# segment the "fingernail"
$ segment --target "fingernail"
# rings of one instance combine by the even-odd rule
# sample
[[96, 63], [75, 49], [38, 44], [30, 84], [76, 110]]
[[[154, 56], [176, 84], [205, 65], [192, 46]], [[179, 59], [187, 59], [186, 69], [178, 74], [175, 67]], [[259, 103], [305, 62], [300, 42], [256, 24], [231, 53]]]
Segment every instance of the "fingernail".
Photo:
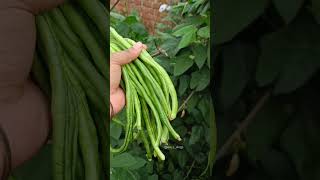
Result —
[[142, 45], [142, 43], [140, 42], [136, 42], [138, 43], [134, 44], [133, 48], [138, 50], [141, 49]]

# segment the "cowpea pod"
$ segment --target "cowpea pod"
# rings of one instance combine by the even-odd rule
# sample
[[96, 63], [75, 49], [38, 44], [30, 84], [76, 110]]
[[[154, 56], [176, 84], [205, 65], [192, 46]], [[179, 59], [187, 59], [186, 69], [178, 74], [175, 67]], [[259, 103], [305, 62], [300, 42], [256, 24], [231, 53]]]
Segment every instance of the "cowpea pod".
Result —
[[[157, 63], [156, 63], [148, 52], [144, 50], [143, 49], [139, 57], [141, 60], [142, 61], [146, 63], [155, 68], [156, 71], [163, 77], [166, 82], [166, 83], [168, 86], [169, 93], [171, 98], [171, 111], [169, 116], [170, 120], [175, 119], [176, 116], [178, 111], [178, 103], [177, 94], [171, 79], [163, 67], [162, 67]], [[110, 27], [110, 41], [112, 42], [116, 42], [119, 44], [120, 44], [126, 49], [130, 48], [132, 45], [128, 42], [120, 35], [116, 32], [114, 28]]]
[[151, 123], [150, 122], [150, 118], [147, 105], [145, 101], [143, 100], [141, 100], [142, 112], [143, 118], [146, 125], [146, 126], [150, 140], [155, 152], [159, 158], [159, 159], [164, 160], [165, 160], [165, 156], [164, 155], [160, 149], [158, 144], [156, 142], [154, 135], [152, 131]]

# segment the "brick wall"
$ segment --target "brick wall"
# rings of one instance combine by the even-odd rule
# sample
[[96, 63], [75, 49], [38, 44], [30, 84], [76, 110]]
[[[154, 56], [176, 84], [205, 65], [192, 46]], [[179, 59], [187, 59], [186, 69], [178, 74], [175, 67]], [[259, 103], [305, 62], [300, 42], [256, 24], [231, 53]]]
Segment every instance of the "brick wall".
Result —
[[[114, 8], [120, 13], [125, 15], [129, 13], [133, 10], [137, 10], [139, 12], [140, 16], [141, 17], [144, 24], [150, 33], [153, 33], [157, 22], [161, 22], [161, 19], [166, 16], [165, 12], [160, 13], [159, 10], [161, 4], [169, 4], [173, 1], [171, 0], [120, 0], [116, 7]], [[118, 1], [116, 0], [111, 0], [110, 3], [110, 7], [111, 7]]]

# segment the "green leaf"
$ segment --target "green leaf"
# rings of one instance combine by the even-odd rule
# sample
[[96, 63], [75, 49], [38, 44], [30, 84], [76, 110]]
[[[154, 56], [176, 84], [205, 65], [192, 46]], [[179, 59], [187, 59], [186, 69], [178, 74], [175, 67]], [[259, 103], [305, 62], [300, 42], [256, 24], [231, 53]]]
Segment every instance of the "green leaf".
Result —
[[[194, 119], [198, 120], [197, 121], [197, 123], [199, 123], [203, 122], [203, 118], [201, 113], [200, 110], [196, 109], [198, 108], [193, 108], [190, 113], [191, 116], [195, 118]], [[199, 102], [201, 102], [200, 100]]]
[[258, 57], [257, 50], [254, 46], [245, 43], [239, 42], [235, 42], [229, 45], [228, 45], [223, 49], [221, 57], [223, 65], [222, 68], [221, 83], [221, 87], [219, 90], [219, 96], [221, 99], [222, 104], [224, 108], [230, 107], [239, 98], [247, 84], [249, 79], [252, 75], [252, 71], [248, 65], [253, 64], [257, 57]]
[[273, 0], [273, 2], [276, 8], [282, 17], [286, 22], [288, 24], [295, 18], [297, 14], [304, 2], [304, 0]]
[[182, 75], [181, 77], [180, 75], [179, 81], [179, 85], [178, 92], [179, 96], [182, 96], [186, 91], [189, 86], [190, 79], [189, 75]]
[[192, 157], [196, 160], [196, 163], [202, 164], [203, 162], [204, 164], [207, 158], [207, 154], [206, 154], [202, 152], [200, 151], [202, 150], [198, 150], [196, 151], [200, 152]]
[[280, 73], [285, 63], [286, 63], [287, 55], [282, 47], [290, 47], [288, 42], [285, 41], [287, 40], [281, 37], [284, 35], [284, 32], [277, 32], [279, 33], [274, 33], [263, 37], [261, 44], [261, 48], [262, 50], [261, 55], [259, 59], [257, 68], [256, 79], [259, 85], [262, 86], [269, 84], [275, 80]]
[[197, 44], [193, 46], [192, 50], [195, 57], [195, 62], [199, 68], [200, 69], [201, 69], [205, 62], [207, 58], [207, 47], [201, 44]]
[[110, 136], [116, 139], [119, 139], [122, 132], [122, 127], [119, 125], [113, 122], [111, 122], [110, 125]]
[[173, 37], [166, 39], [165, 40], [163, 44], [161, 44], [160, 48], [164, 50], [168, 55], [170, 57], [174, 57], [178, 52], [178, 51], [177, 47], [180, 42], [177, 38], [171, 38]]
[[114, 157], [110, 156], [112, 157], [110, 161], [110, 166], [114, 168], [125, 167], [130, 167], [136, 164], [137, 163], [136, 159], [130, 154], [128, 153], [123, 153], [116, 156], [112, 156]]
[[205, 119], [209, 118], [207, 117], [210, 109], [209, 110], [210, 106], [210, 105], [208, 101], [208, 97], [207, 96], [203, 96], [205, 97], [202, 97], [197, 106], [200, 111], [201, 112], [204, 119]]
[[175, 58], [176, 65], [175, 63], [174, 68], [174, 75], [177, 76], [181, 75], [182, 74], [188, 70], [194, 63], [193, 59], [189, 58], [191, 57], [185, 56], [179, 56]]
[[197, 125], [198, 126], [193, 126], [192, 129], [191, 135], [189, 141], [189, 145], [193, 145], [199, 141], [201, 137], [202, 131], [203, 130], [202, 127]]
[[197, 30], [196, 26], [192, 25], [189, 25], [182, 27], [177, 30], [174, 32], [173, 31], [173, 35], [178, 37], [183, 36], [188, 33], [191, 32], [195, 32]]
[[144, 35], [146, 38], [147, 34], [148, 36], [146, 28], [140, 23], [135, 23], [131, 25], [130, 26], [130, 27], [132, 31], [133, 32], [137, 34]]
[[288, 27], [264, 37], [262, 43], [262, 50], [257, 69], [256, 78], [260, 87], [271, 83], [278, 79], [276, 90], [277, 93], [283, 93], [292, 91], [304, 84], [313, 74], [319, 67], [320, 62], [318, 60], [320, 56], [319, 50], [320, 38], [317, 34], [320, 30], [319, 26], [307, 15], [301, 15]]
[[138, 23], [139, 22], [136, 16], [127, 16], [123, 22], [129, 25], [136, 23]]
[[[318, 156], [320, 144], [318, 131], [320, 126], [318, 119], [320, 118], [319, 113], [315, 107], [306, 107], [302, 105], [319, 104], [317, 103], [310, 103], [314, 98], [313, 96], [309, 96], [305, 94], [302, 94], [303, 98], [307, 97], [308, 99], [302, 104], [293, 118], [291, 123], [284, 132], [280, 140], [281, 146], [282, 148], [288, 155], [293, 162], [297, 171], [302, 180], [314, 179], [318, 179], [320, 176], [319, 169], [320, 171], [320, 157]], [[310, 134], [311, 131], [315, 132], [317, 137], [314, 142]], [[315, 98], [319, 99], [318, 97]]]
[[289, 157], [283, 152], [272, 149], [262, 156], [262, 157], [261, 161], [260, 161], [263, 168], [269, 176], [273, 179], [283, 179], [298, 180], [298, 176], [294, 167]]
[[128, 168], [131, 170], [135, 170], [145, 166], [146, 162], [146, 160], [142, 158], [138, 157], [134, 157], [135, 159], [135, 163], [131, 166]]
[[181, 37], [183, 38], [181, 39], [179, 44], [178, 47], [179, 50], [186, 47], [192, 43], [196, 40], [196, 29], [189, 31]]
[[191, 89], [195, 89], [197, 91], [201, 91], [203, 90], [209, 85], [210, 81], [210, 72], [208, 68], [206, 67], [204, 67], [200, 70], [192, 73], [191, 77], [190, 86]]
[[186, 24], [191, 24], [195, 26], [196, 27], [200, 26], [204, 23], [206, 22], [206, 17], [199, 15], [195, 15], [187, 17], [182, 21]]
[[248, 127], [246, 135], [247, 139], [247, 144], [248, 152], [250, 159], [255, 160], [259, 160], [265, 156], [266, 152], [268, 152], [273, 144], [280, 136], [283, 130], [287, 125], [288, 119], [288, 115], [285, 110], [284, 106], [275, 101], [271, 101], [264, 105], [264, 106], [256, 115], [252, 121], [252, 122]]
[[124, 16], [118, 13], [114, 12], [110, 12], [110, 19], [114, 24], [112, 25], [115, 25], [115, 22], [119, 22], [124, 20], [126, 18]]
[[134, 171], [128, 169], [122, 168], [113, 168], [112, 173], [110, 177], [111, 180], [124, 180], [128, 179], [133, 180], [137, 180], [141, 179], [138, 177], [140, 177], [138, 173]]
[[186, 135], [188, 130], [187, 129], [185, 126], [180, 126], [176, 128], [175, 127], [176, 132], [181, 136], [182, 136], [182, 137]]
[[156, 174], [155, 174], [148, 176], [148, 179], [146, 180], [158, 180], [158, 175]]
[[184, 168], [187, 162], [189, 157], [188, 156], [187, 152], [185, 151], [181, 151], [175, 155], [177, 155], [177, 160], [180, 167], [180, 168]]
[[305, 158], [306, 160], [308, 156], [308, 152], [306, 142], [304, 138], [303, 131], [301, 128], [303, 126], [299, 120], [295, 119], [293, 123], [286, 129], [281, 140], [282, 143], [281, 143], [285, 151], [289, 153], [289, 155], [293, 160], [298, 171], [301, 177], [302, 175], [303, 177], [303, 169]]
[[294, 57], [286, 64], [282, 73], [278, 80], [277, 80], [274, 91], [275, 94], [284, 93], [288, 93], [296, 89], [301, 86], [308, 80], [316, 73], [320, 66], [320, 63], [318, 58], [320, 58], [320, 54], [317, 56], [313, 56], [313, 55], [306, 52], [301, 51], [297, 50]]
[[205, 171], [209, 168], [210, 175], [212, 175], [213, 166], [215, 162], [216, 158], [217, 144], [217, 133], [216, 120], [216, 116], [214, 107], [214, 103], [212, 99], [212, 97], [210, 97], [209, 100], [209, 113], [210, 131], [210, 150], [208, 156], [208, 161], [207, 166], [205, 170]]
[[244, 0], [240, 1], [232, 0], [217, 0], [214, 4], [214, 17], [213, 22], [215, 22], [213, 32], [214, 36], [213, 38], [215, 44], [220, 44], [229, 41], [234, 38], [234, 37], [251, 23], [259, 17], [264, 11], [268, 3], [268, 0]]
[[191, 110], [194, 109], [197, 105], [199, 101], [200, 100], [199, 95], [195, 94], [194, 93], [192, 97], [191, 97], [187, 103], [187, 111], [189, 112], [193, 111]]
[[172, 59], [169, 58], [165, 56], [160, 55], [160, 56], [155, 57], [154, 60], [162, 66], [168, 73], [173, 74], [174, 69], [172, 65]]
[[173, 180], [179, 180], [183, 179], [183, 176], [181, 171], [177, 169], [176, 170], [173, 174]]
[[203, 38], [210, 38], [210, 30], [209, 26], [205, 26], [205, 27], [200, 28], [197, 33], [197, 35]]

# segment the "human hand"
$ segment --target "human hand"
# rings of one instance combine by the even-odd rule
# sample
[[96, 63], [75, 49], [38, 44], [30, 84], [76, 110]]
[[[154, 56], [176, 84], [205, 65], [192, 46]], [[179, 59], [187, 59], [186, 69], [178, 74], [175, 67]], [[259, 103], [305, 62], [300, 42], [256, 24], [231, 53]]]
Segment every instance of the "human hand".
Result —
[[125, 51], [118, 52], [116, 53], [112, 53], [110, 57], [110, 116], [114, 115], [121, 111], [122, 109], [125, 105], [125, 95], [123, 91], [120, 87], [121, 75], [121, 66], [129, 63], [137, 58], [140, 54], [142, 50], [147, 48], [146, 45], [145, 45], [140, 42], [138, 42], [131, 48]]
[[0, 124], [3, 128], [9, 141], [9, 145], [11, 150], [12, 162], [12, 168], [16, 167], [36, 154], [41, 147], [46, 142], [49, 132], [50, 116], [49, 101], [35, 84], [31, 81], [29, 76], [33, 60], [36, 41], [36, 36], [35, 15], [45, 10], [51, 9], [62, 3], [65, 0], [0, 0], [0, 57], [1, 61], [0, 66]]

